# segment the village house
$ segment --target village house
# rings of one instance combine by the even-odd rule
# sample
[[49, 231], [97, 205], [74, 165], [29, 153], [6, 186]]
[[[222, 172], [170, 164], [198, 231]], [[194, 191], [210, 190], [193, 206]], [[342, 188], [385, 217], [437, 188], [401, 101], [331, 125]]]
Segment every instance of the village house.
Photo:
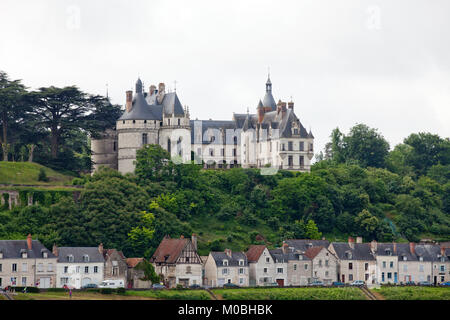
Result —
[[349, 237], [348, 242], [335, 242], [331, 243], [328, 249], [338, 258], [338, 273], [337, 278], [344, 283], [350, 283], [356, 280], [361, 280], [368, 284], [376, 282], [376, 259], [371, 250], [370, 244], [366, 243], [362, 243], [362, 237], [357, 237], [356, 244], [353, 238]]
[[312, 263], [311, 259], [306, 256], [303, 252], [291, 247], [286, 243], [283, 243], [282, 248], [270, 251], [273, 255], [282, 253], [287, 261], [287, 282], [283, 285], [290, 286], [302, 286], [306, 285], [312, 281]]
[[274, 278], [279, 287], [282, 287], [291, 285], [289, 280], [288, 273], [288, 269], [290, 254], [285, 248], [270, 250], [269, 251], [274, 261], [275, 266], [274, 269]]
[[249, 266], [249, 286], [264, 286], [273, 284], [275, 281], [275, 270], [276, 266], [272, 256], [268, 250], [265, 245], [251, 245], [246, 253], [247, 258]]
[[433, 262], [433, 279], [437, 279], [438, 282], [445, 282], [450, 281], [450, 247], [446, 247], [445, 245], [441, 245], [440, 248], [441, 251], [439, 256], [437, 257], [436, 261]]
[[126, 258], [122, 252], [115, 249], [103, 249], [103, 256], [105, 261], [104, 272], [104, 279], [111, 280], [122, 280], [125, 284], [127, 281], [127, 273], [128, 267], [126, 262]]
[[375, 255], [376, 259], [377, 267], [376, 266], [377, 274], [377, 279], [376, 283], [379, 284], [395, 283], [395, 284], [399, 283], [398, 268], [397, 243], [377, 243], [374, 239], [370, 244], [372, 253]]
[[61, 247], [53, 246], [53, 253], [57, 258], [57, 283], [56, 287], [62, 287], [65, 285], [78, 289], [87, 284], [100, 284], [104, 279], [104, 267], [105, 261], [103, 255], [103, 245], [101, 244], [97, 247]]
[[144, 271], [140, 269], [137, 267], [143, 260], [143, 258], [128, 258], [126, 259], [127, 269], [128, 267], [127, 274], [127, 288], [130, 289], [147, 289], [151, 287], [151, 281], [140, 280], [145, 277]]
[[221, 287], [227, 283], [232, 283], [244, 287], [249, 285], [249, 267], [246, 255], [242, 252], [233, 252], [229, 249], [226, 249], [225, 252], [210, 252], [205, 264], [205, 278], [207, 286], [216, 287]]
[[56, 279], [56, 271], [57, 259], [39, 240], [32, 240], [30, 233], [25, 240], [0, 240], [0, 288], [11, 286], [35, 286], [41, 288], [50, 288], [55, 287]]
[[197, 237], [193, 234], [191, 239], [187, 239], [182, 236], [178, 239], [172, 239], [168, 236], [164, 237], [164, 238], [149, 261], [154, 265], [156, 273], [161, 276], [162, 280], [167, 287], [171, 288], [175, 287], [179, 284], [185, 287], [195, 284], [202, 285], [202, 263], [197, 251]]

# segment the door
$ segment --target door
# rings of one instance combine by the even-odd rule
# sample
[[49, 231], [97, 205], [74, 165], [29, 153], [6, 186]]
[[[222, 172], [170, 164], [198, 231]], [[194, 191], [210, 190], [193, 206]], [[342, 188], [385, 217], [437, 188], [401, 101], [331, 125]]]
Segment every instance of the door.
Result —
[[50, 278], [48, 277], [42, 277], [44, 278], [40, 278], [39, 284], [39, 288], [50, 288]]
[[434, 285], [437, 285], [437, 276], [434, 276]]
[[345, 283], [345, 275], [342, 275], [342, 282]]
[[398, 281], [397, 274], [395, 271], [394, 276], [394, 283], [397, 283]]
[[276, 279], [276, 281], [279, 287], [283, 287], [284, 285], [284, 279]]

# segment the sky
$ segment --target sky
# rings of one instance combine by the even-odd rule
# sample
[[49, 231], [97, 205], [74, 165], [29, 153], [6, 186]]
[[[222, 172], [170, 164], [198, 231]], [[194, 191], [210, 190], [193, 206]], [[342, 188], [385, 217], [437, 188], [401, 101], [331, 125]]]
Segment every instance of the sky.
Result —
[[0, 0], [0, 69], [8, 73], [12, 79], [21, 79], [30, 90], [52, 85], [60, 87], [74, 84], [87, 93], [106, 95], [106, 89], [112, 102], [125, 105], [125, 91], [133, 88], [138, 76], [142, 79], [146, 92], [150, 85], [165, 82], [166, 89], [176, 90], [182, 104], [189, 106], [191, 119], [231, 120], [233, 113], [255, 112], [259, 99], [263, 98], [269, 68], [275, 100], [294, 101], [294, 111], [307, 130], [311, 129], [315, 137], [315, 153], [323, 150], [333, 129], [337, 127], [346, 134], [354, 124], [361, 123], [377, 129], [387, 139], [392, 149], [411, 133], [430, 132], [445, 137], [450, 137], [450, 1], [444, 0], [370, 0], [303, 0], [287, 1], [251, 0], [239, 1], [107, 0], [39, 0]]

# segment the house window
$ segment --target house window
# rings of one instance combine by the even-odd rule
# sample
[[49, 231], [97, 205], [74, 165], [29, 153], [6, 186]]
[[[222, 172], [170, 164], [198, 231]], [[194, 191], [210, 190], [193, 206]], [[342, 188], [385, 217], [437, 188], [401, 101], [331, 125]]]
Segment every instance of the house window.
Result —
[[304, 143], [302, 140], [300, 143], [300, 149], [299, 147], [300, 151], [304, 151]]
[[244, 260], [239, 260], [239, 265], [242, 266], [244, 265]]
[[180, 126], [180, 119], [178, 119], [178, 126]]
[[15, 277], [11, 277], [11, 285], [16, 285], [17, 278]]
[[308, 270], [308, 264], [304, 264], [304, 270]]
[[119, 268], [118, 266], [114, 266], [112, 270], [112, 274], [113, 276], [117, 276], [119, 272]]
[[389, 272], [387, 274], [387, 279], [392, 279], [392, 274], [393, 273]]
[[94, 273], [98, 273], [98, 266], [94, 266]]
[[143, 133], [142, 136], [142, 145], [144, 145], [148, 144], [148, 137], [147, 133]]
[[37, 267], [37, 271], [39, 272], [43, 272], [44, 271], [43, 264], [44, 263], [38, 263]]
[[233, 151], [233, 156], [236, 156], [237, 154], [236, 148], [234, 148]]
[[353, 274], [349, 274], [349, 281], [353, 281]]
[[264, 273], [267, 273], [268, 271], [267, 267], [266, 269], [265, 267], [263, 270]]
[[49, 263], [47, 267], [48, 272], [52, 272], [53, 270], [53, 264], [51, 263]]
[[281, 144], [281, 151], [285, 151], [285, 144], [283, 144], [285, 143]]
[[84, 274], [85, 272], [86, 274], [89, 273], [89, 267], [87, 266], [85, 266]]
[[28, 264], [26, 263], [22, 263], [22, 272], [28, 272]]
[[168, 124], [170, 127], [170, 119], [168, 119]]
[[419, 265], [419, 272], [424, 272], [424, 266], [423, 265]]
[[298, 135], [298, 129], [294, 129], [294, 135]]
[[445, 265], [441, 265], [440, 268], [440, 272], [445, 272]]
[[76, 273], [80, 273], [80, 266], [76, 266]]
[[113, 143], [113, 151], [116, 151], [117, 149], [117, 143], [115, 140]]
[[12, 266], [12, 272], [17, 272], [17, 264], [13, 263]]
[[186, 269], [186, 273], [188, 274], [192, 273], [191, 268], [191, 266], [187, 266]]
[[172, 140], [168, 139], [167, 146], [167, 150], [170, 154], [171, 150], [171, 141]]
[[386, 268], [386, 261], [383, 261], [382, 263], [382, 267], [385, 268]]
[[239, 282], [240, 284], [244, 284], [244, 278], [239, 278]]
[[304, 165], [304, 156], [300, 156], [299, 159], [300, 166], [303, 167]]
[[288, 159], [288, 166], [291, 167], [293, 166], [293, 156], [289, 156]]
[[312, 153], [313, 149], [313, 145], [311, 142], [309, 145], [309, 151], [311, 151]]
[[266, 257], [266, 263], [270, 263], [270, 258], [268, 257]]
[[328, 267], [329, 265], [329, 260], [325, 260], [325, 266]]
[[211, 147], [209, 150], [209, 152], [210, 156], [214, 156], [214, 151]]
[[393, 268], [393, 261], [390, 261], [390, 268]]
[[407, 272], [407, 266], [405, 263], [403, 266], [403, 271], [406, 272]]
[[245, 269], [243, 268], [239, 268], [239, 274], [244, 274], [245, 273]]
[[22, 286], [26, 286], [27, 284], [27, 278], [26, 277], [22, 277]]
[[365, 281], [368, 281], [369, 277], [369, 274], [365, 274]]
[[222, 270], [222, 274], [225, 274], [223, 275], [228, 274], [228, 270], [229, 269], [225, 268], [223, 269]]
[[353, 268], [353, 267], [352, 263], [349, 263], [349, 270], [352, 270]]
[[283, 268], [277, 268], [277, 273], [283, 273]]
[[319, 267], [322, 267], [322, 260], [319, 260]]
[[148, 123], [147, 122], [147, 120], [144, 120], [144, 124]]
[[63, 278], [60, 278], [61, 285], [64, 285], [68, 283], [69, 278], [65, 277], [61, 277]]
[[297, 269], [297, 264], [294, 264], [293, 266], [293, 270], [296, 271]]
[[225, 150], [223, 147], [221, 150], [221, 156], [225, 156]]
[[386, 273], [382, 272], [382, 282], [386, 281], [385, 280], [385, 274]]
[[326, 278], [327, 277], [329, 276], [329, 272], [327, 270], [325, 273]]
[[288, 151], [293, 151], [293, 143], [294, 142], [290, 141], [288, 143]]
[[368, 263], [365, 263], [365, 271], [368, 271]]
[[64, 266], [64, 273], [68, 273], [68, 266]]
[[74, 259], [73, 255], [69, 255], [68, 257], [67, 255], [68, 262], [73, 262], [74, 260]]
[[2, 264], [0, 264], [0, 272], [2, 272]]

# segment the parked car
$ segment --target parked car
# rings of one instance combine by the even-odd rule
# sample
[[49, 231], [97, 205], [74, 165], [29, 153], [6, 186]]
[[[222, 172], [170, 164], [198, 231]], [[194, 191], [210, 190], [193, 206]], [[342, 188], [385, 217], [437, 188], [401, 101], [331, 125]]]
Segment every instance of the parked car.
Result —
[[151, 288], [154, 289], [165, 289], [167, 288], [163, 285], [158, 283], [153, 283], [155, 284], [152, 284]]
[[277, 282], [268, 282], [263, 284], [265, 285], [263, 286], [270, 287], [277, 287], [279, 286]]
[[405, 282], [405, 285], [415, 286], [416, 285], [414, 281], [409, 281]]
[[446, 282], [440, 283], [440, 286], [450, 286], [450, 281], [448, 281]]
[[191, 289], [199, 289], [202, 287], [198, 284], [193, 284], [188, 287]]
[[125, 280], [103, 280], [98, 286], [98, 288], [113, 288], [111, 289], [120, 288], [125, 288], [124, 281]]
[[432, 283], [428, 281], [421, 281], [417, 283], [419, 284], [417, 285], [422, 286], [432, 286]]
[[351, 283], [349, 284], [352, 286], [364, 286], [365, 284], [366, 283], [362, 280], [356, 280]]
[[97, 288], [98, 288], [98, 285], [97, 285], [93, 283], [89, 283], [91, 284], [87, 284], [81, 287], [81, 289]]
[[225, 283], [223, 286], [223, 288], [241, 288], [237, 285], [232, 283]]
[[319, 280], [315, 280], [308, 285], [312, 286], [324, 286], [324, 282]]
[[345, 286], [345, 283], [337, 281], [336, 282], [332, 282], [332, 284], [330, 285], [335, 286]]

